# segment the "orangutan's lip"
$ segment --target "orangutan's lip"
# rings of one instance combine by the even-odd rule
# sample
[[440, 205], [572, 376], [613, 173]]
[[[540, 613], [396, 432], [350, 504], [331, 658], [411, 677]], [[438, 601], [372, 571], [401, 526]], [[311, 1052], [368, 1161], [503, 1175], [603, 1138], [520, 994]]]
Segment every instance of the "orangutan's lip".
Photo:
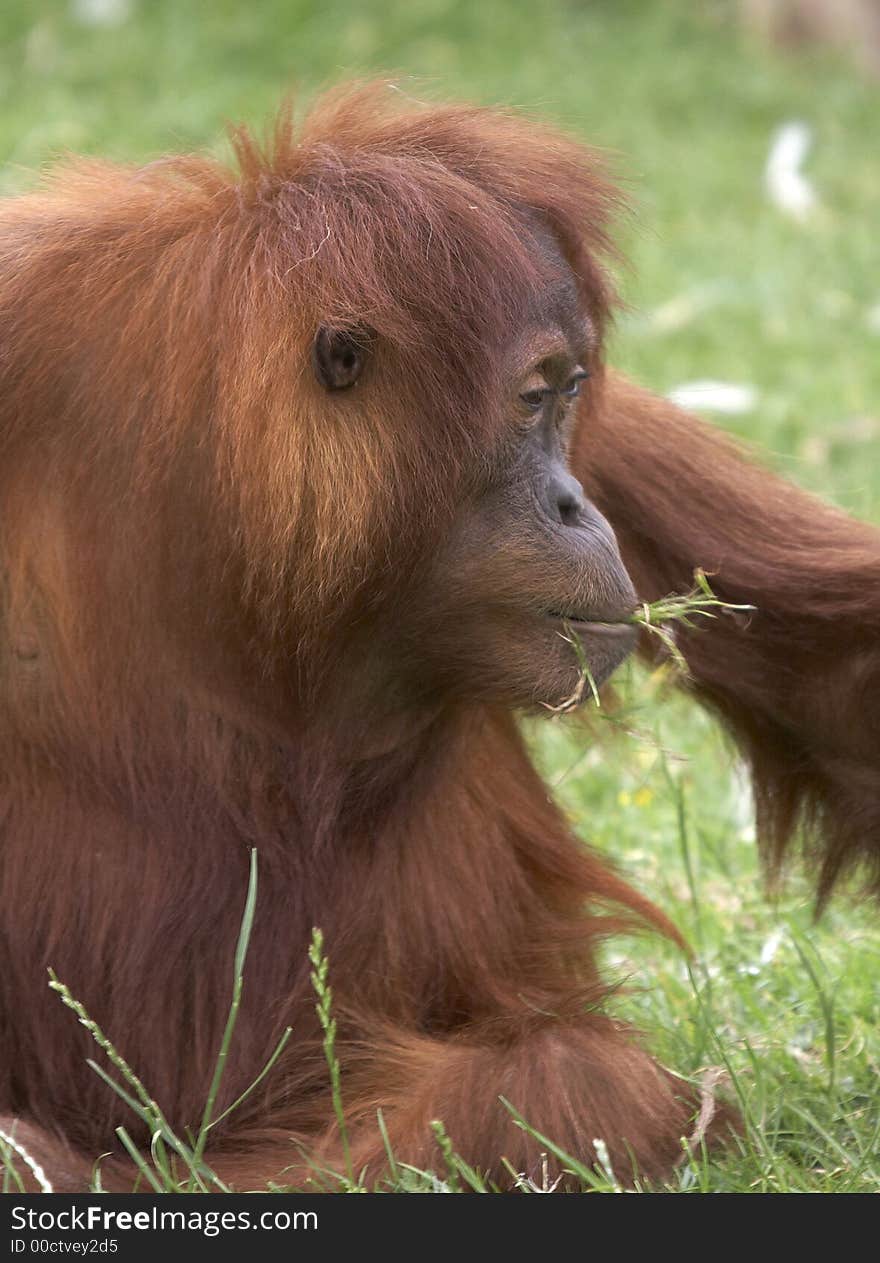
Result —
[[572, 613], [564, 613], [552, 610], [546, 612], [545, 618], [556, 623], [569, 625], [576, 630], [582, 630], [587, 634], [619, 635], [625, 632], [631, 632], [634, 628], [628, 616], [622, 617], [618, 620], [599, 620]]

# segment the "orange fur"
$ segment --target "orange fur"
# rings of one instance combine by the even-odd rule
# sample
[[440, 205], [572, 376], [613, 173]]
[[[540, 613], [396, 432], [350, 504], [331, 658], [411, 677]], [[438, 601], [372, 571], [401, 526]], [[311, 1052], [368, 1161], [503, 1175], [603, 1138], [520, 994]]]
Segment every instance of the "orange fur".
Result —
[[[594, 385], [582, 403], [578, 469], [616, 525], [645, 596], [686, 582], [694, 565], [719, 566], [722, 594], [771, 604], [766, 623], [741, 636], [723, 623], [687, 648], [707, 698], [725, 708], [753, 753], [770, 833], [787, 831], [799, 797], [823, 793], [813, 765], [785, 753], [786, 734], [822, 741], [804, 705], [762, 686], [790, 635], [803, 672], [841, 612], [869, 624], [852, 576], [834, 588], [833, 558], [850, 548], [867, 579], [877, 571], [876, 536], [839, 517], [814, 528], [815, 505], [754, 470], [722, 497], [740, 459], [667, 406], [601, 373], [601, 333], [612, 297], [602, 263], [614, 198], [593, 155], [515, 116], [460, 107], [408, 110], [375, 85], [327, 98], [296, 134], [284, 115], [264, 151], [238, 132], [236, 172], [206, 158], [175, 158], [138, 169], [80, 160], [0, 210], [0, 1109], [23, 1120], [62, 1187], [80, 1187], [126, 1112], [85, 1065], [91, 1041], [43, 985], [50, 964], [111, 1036], [178, 1128], [197, 1125], [222, 1031], [251, 846], [259, 848], [260, 894], [241, 1017], [218, 1108], [240, 1095], [289, 1023], [295, 1036], [272, 1075], [218, 1131], [208, 1160], [241, 1189], [300, 1170], [294, 1140], [335, 1162], [339, 1156], [305, 955], [312, 925], [324, 928], [340, 1019], [340, 1051], [354, 1156], [378, 1178], [383, 1163], [374, 1111], [381, 1105], [399, 1161], [431, 1162], [430, 1119], [440, 1117], [465, 1158], [503, 1180], [502, 1153], [521, 1171], [535, 1168], [536, 1148], [498, 1106], [498, 1093], [588, 1162], [601, 1136], [621, 1177], [668, 1173], [688, 1126], [692, 1095], [598, 1009], [608, 988], [595, 960], [598, 941], [622, 928], [645, 925], [676, 935], [666, 918], [575, 839], [528, 759], [512, 715], [487, 703], [437, 702], [415, 723], [395, 727], [359, 693], [358, 628], [379, 607], [400, 614], [499, 432], [497, 397], [505, 344], [543, 276], [522, 224], [528, 214], [549, 225], [576, 277], [596, 334]], [[309, 371], [308, 345], [320, 321], [368, 325], [382, 345], [372, 389], [331, 408]], [[829, 855], [860, 845], [836, 825]], [[824, 616], [796, 634], [831, 588]]]
[[697, 565], [712, 575], [713, 591], [726, 600], [756, 607], [748, 619], [717, 619], [710, 631], [684, 632], [680, 642], [693, 676], [693, 691], [726, 721], [750, 765], [755, 790], [759, 838], [771, 871], [778, 874], [788, 848], [800, 840], [817, 868], [820, 907], [841, 875], [855, 872], [874, 893], [880, 892], [880, 735], [874, 702], [880, 686], [880, 532], [811, 497], [754, 465], [736, 445], [680, 410], [615, 376], [604, 402], [581, 432], [573, 463], [584, 484], [615, 527], [628, 568], [645, 600], [690, 588]]

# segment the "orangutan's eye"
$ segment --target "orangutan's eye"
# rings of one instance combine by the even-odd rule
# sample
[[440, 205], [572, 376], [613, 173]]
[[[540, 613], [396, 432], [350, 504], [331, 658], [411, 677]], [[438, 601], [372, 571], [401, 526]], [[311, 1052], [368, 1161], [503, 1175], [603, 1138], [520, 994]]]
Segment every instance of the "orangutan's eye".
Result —
[[564, 387], [560, 389], [558, 393], [565, 398], [570, 398], [575, 397], [579, 394], [581, 383], [589, 377], [589, 372], [579, 366], [567, 381]]
[[532, 412], [537, 412], [541, 410], [549, 396], [554, 393], [548, 388], [529, 390], [521, 394], [520, 398]]
[[[536, 414], [541, 412], [548, 400], [552, 398], [559, 398], [567, 402], [579, 394], [581, 382], [589, 376], [589, 372], [578, 365], [562, 386], [554, 387], [545, 384], [523, 392], [520, 396], [521, 400], [531, 412]], [[538, 381], [542, 380], [544, 374], [536, 375]]]

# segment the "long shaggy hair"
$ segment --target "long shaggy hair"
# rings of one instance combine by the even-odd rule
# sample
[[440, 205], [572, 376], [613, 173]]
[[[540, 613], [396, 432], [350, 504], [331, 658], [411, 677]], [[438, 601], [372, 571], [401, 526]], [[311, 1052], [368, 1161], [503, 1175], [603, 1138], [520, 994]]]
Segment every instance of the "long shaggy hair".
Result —
[[[601, 372], [601, 338], [612, 296], [604, 265], [615, 198], [593, 153], [512, 114], [457, 107], [411, 109], [383, 84], [327, 96], [296, 130], [284, 112], [264, 147], [239, 130], [234, 169], [204, 157], [170, 158], [138, 169], [81, 159], [51, 172], [39, 190], [0, 207], [0, 1111], [21, 1120], [60, 1186], [81, 1187], [125, 1111], [85, 1064], [90, 1038], [44, 989], [49, 964], [87, 1006], [180, 1129], [198, 1123], [222, 1031], [251, 847], [259, 848], [260, 896], [241, 1017], [217, 1109], [238, 1098], [289, 1024], [295, 1035], [274, 1071], [216, 1131], [210, 1164], [239, 1188], [304, 1177], [295, 1140], [331, 1164], [340, 1160], [305, 955], [312, 925], [322, 926], [330, 954], [353, 1161], [378, 1178], [384, 1162], [377, 1107], [400, 1160], [432, 1164], [431, 1119], [440, 1117], [467, 1161], [502, 1180], [501, 1155], [528, 1171], [538, 1149], [497, 1101], [504, 1095], [542, 1132], [589, 1161], [594, 1137], [603, 1137], [616, 1170], [659, 1178], [672, 1168], [694, 1107], [689, 1090], [600, 1009], [607, 987], [595, 963], [598, 940], [639, 923], [676, 936], [667, 919], [575, 839], [526, 755], [513, 715], [489, 704], [449, 704], [391, 748], [364, 755], [376, 716], [357, 703], [357, 628], [378, 608], [404, 611], [461, 499], [485, 472], [494, 435], [504, 344], [540, 284], [533, 225], [548, 225], [574, 273], [595, 333], [592, 386], [582, 402], [575, 470], [614, 524], [644, 595], [688, 585], [694, 564], [716, 571], [723, 595], [761, 607], [748, 630], [720, 626], [684, 646], [704, 697], [724, 711], [754, 761], [761, 823], [777, 857], [802, 805], [828, 829], [821, 892], [852, 857], [869, 853], [879, 874], [877, 772], [861, 680], [876, 680], [878, 536], [747, 467], [738, 454], [671, 407]], [[310, 372], [309, 345], [319, 324], [364, 330], [384, 348], [376, 367], [379, 408], [353, 396], [341, 420]], [[839, 616], [848, 617], [847, 665], [837, 662]], [[832, 657], [849, 690], [838, 691], [823, 675]], [[130, 1181], [121, 1163], [104, 1183]], [[825, 719], [810, 708], [818, 687]]]

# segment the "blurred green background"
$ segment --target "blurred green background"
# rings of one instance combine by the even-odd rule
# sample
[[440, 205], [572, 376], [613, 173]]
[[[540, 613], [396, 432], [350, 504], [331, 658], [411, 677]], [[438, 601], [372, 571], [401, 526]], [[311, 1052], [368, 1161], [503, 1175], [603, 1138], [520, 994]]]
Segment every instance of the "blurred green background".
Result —
[[[544, 0], [389, 0], [376, 4], [285, 0], [4, 0], [0, 20], [0, 189], [10, 193], [33, 182], [33, 170], [66, 148], [135, 161], [194, 146], [222, 149], [225, 120], [262, 123], [286, 92], [308, 95], [321, 85], [364, 74], [387, 73], [412, 95], [519, 105], [608, 150], [634, 209], [620, 224], [620, 240], [631, 263], [619, 275], [627, 304], [612, 339], [609, 358], [661, 393], [706, 377], [752, 388], [755, 406], [715, 419], [751, 443], [782, 473], [857, 513], [880, 520], [880, 86], [857, 69], [845, 50], [821, 44], [783, 53], [745, 29], [735, 0]], [[814, 929], [807, 885], [797, 876], [774, 904], [764, 897], [756, 861], [748, 796], [731, 751], [706, 719], [670, 694], [659, 678], [635, 673], [622, 684], [631, 732], [603, 752], [561, 724], [547, 724], [535, 738], [537, 752], [577, 827], [677, 918], [699, 951], [691, 976], [678, 953], [657, 942], [614, 945], [614, 968], [635, 982], [621, 1009], [650, 1032], [660, 1054], [684, 1073], [725, 1064], [751, 1124], [743, 1150], [706, 1171], [683, 1168], [680, 1188], [771, 1189], [879, 1188], [880, 941], [875, 912], [843, 897]], [[811, 142], [803, 170], [815, 193], [813, 212], [801, 220], [770, 200], [765, 187], [765, 163], [778, 128], [795, 120], [807, 125]]]

